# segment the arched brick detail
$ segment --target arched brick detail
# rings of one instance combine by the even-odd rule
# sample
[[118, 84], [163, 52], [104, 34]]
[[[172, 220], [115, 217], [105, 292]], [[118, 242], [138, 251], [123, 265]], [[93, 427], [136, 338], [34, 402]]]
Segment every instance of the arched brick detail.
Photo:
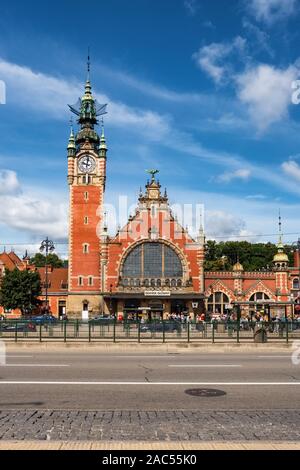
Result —
[[151, 241], [151, 240], [144, 238], [131, 244], [124, 249], [123, 249], [120, 261], [119, 260], [119, 265], [117, 269], [120, 277], [122, 272], [124, 262], [126, 258], [132, 250], [139, 245], [146, 243], [161, 243], [173, 249], [180, 259], [183, 269], [183, 280], [186, 281], [189, 279], [189, 264], [184, 254], [180, 248], [169, 240], [159, 238], [156, 240]]
[[275, 294], [260, 280], [259, 280], [248, 289], [245, 294], [245, 300], [248, 302], [252, 295], [258, 292], [262, 292], [267, 295], [271, 299], [275, 299]]
[[217, 292], [221, 292], [225, 294], [226, 294], [230, 301], [231, 302], [233, 302], [235, 300], [235, 296], [233, 291], [230, 289], [224, 284], [219, 280], [216, 280], [205, 292], [205, 296], [208, 297], [212, 294]]

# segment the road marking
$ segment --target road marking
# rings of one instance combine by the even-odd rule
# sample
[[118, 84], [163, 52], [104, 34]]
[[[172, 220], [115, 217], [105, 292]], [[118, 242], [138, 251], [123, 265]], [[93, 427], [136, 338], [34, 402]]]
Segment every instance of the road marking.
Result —
[[230, 364], [194, 364], [196, 365], [189, 364], [185, 364], [179, 365], [168, 365], [168, 367], [181, 368], [220, 368], [225, 367], [230, 368], [238, 367], [242, 367], [242, 365]]
[[[4, 367], [69, 367], [69, 365], [67, 364], [29, 364], [25, 363], [17, 364], [12, 364], [8, 363], [4, 365], [2, 365]], [[0, 368], [1, 366], [0, 364]]]
[[6, 357], [9, 358], [31, 358], [34, 356], [24, 355], [11, 355], [7, 354]]
[[206, 386], [247, 386], [251, 385], [256, 386], [272, 386], [276, 385], [281, 386], [300, 385], [300, 381], [296, 382], [146, 382], [142, 382], [102, 381], [103, 382], [95, 381], [90, 382], [84, 381], [4, 381], [0, 380], [0, 385], [69, 385], [82, 385], [86, 386], [97, 385], [95, 386], [104, 385], [120, 385], [135, 386], [139, 385], [146, 386]]
[[290, 354], [288, 355], [280, 355], [274, 356], [276, 355], [270, 356], [257, 356], [260, 358], [286, 358], [290, 359], [291, 355]]
[[[171, 355], [165, 354], [167, 355], [130, 355], [126, 356], [122, 355], [103, 355], [99, 357], [121, 358], [137, 358], [141, 359], [148, 358], [163, 358], [172, 359], [173, 357], [172, 355]], [[178, 358], [179, 354], [175, 354], [174, 357], [174, 358]]]

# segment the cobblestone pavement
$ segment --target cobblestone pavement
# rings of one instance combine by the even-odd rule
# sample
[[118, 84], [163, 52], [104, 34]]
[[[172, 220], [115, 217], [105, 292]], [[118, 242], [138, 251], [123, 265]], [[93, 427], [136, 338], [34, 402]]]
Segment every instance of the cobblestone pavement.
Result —
[[211, 410], [201, 411], [197, 410], [155, 411], [115, 411], [41, 410], [1, 410], [0, 415], [0, 440], [32, 440], [99, 441], [103, 440], [124, 441], [254, 441], [300, 441], [300, 410], [237, 410], [219, 411]]

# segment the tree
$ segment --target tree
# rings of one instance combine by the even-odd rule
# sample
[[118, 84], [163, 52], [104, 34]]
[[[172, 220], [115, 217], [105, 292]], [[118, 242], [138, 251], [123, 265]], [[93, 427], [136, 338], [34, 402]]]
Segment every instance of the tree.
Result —
[[5, 274], [2, 278], [0, 292], [0, 305], [7, 309], [20, 309], [23, 316], [26, 312], [31, 312], [33, 308], [39, 304], [38, 296], [41, 295], [41, 282], [39, 273], [35, 271], [21, 271], [17, 269], [10, 271], [6, 269]]
[[[246, 241], [230, 241], [217, 243], [216, 241], [208, 240], [206, 245], [205, 268], [206, 271], [213, 271], [232, 270], [233, 265], [238, 261], [243, 265], [245, 271], [258, 271], [264, 269], [271, 269], [274, 255], [277, 253], [277, 246], [272, 243], [250, 243]], [[289, 255], [290, 265], [293, 263], [292, 246], [285, 246], [285, 252]]]
[[[51, 266], [55, 268], [59, 268], [64, 266], [64, 262], [59, 258], [57, 254], [50, 253], [47, 257], [47, 262], [48, 266]], [[46, 264], [46, 256], [41, 253], [37, 253], [30, 259], [30, 263], [37, 267], [44, 267]]]

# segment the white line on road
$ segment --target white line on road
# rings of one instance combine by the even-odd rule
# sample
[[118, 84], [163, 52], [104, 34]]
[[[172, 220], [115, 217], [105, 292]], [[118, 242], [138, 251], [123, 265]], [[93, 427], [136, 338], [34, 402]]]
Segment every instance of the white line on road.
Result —
[[274, 356], [276, 355], [270, 356], [272, 355], [268, 356], [257, 356], [260, 358], [285, 358], [290, 359], [291, 355], [291, 354], [287, 355], [280, 355]]
[[[67, 364], [29, 364], [25, 363], [17, 364], [12, 364], [9, 363], [2, 365], [2, 367], [69, 367], [69, 365]], [[1, 364], [0, 366], [1, 367]]]
[[184, 364], [178, 365], [180, 364], [176, 365], [168, 365], [168, 367], [179, 368], [220, 368], [224, 367], [227, 368], [242, 367], [242, 365], [230, 364], [194, 364], [196, 365], [190, 364]]
[[146, 386], [206, 386], [247, 386], [251, 385], [256, 386], [272, 386], [276, 385], [281, 386], [300, 385], [300, 381], [298, 382], [126, 382], [114, 381], [116, 382], [108, 381], [99, 382], [94, 381], [90, 382], [82, 381], [4, 381], [0, 380], [0, 385], [65, 385], [82, 385], [87, 386], [96, 385], [96, 386], [103, 385], [120, 385], [135, 386], [139, 385]]
[[9, 358], [31, 358], [34, 356], [29, 355], [31, 356], [27, 355], [11, 355], [7, 354], [6, 357]]

